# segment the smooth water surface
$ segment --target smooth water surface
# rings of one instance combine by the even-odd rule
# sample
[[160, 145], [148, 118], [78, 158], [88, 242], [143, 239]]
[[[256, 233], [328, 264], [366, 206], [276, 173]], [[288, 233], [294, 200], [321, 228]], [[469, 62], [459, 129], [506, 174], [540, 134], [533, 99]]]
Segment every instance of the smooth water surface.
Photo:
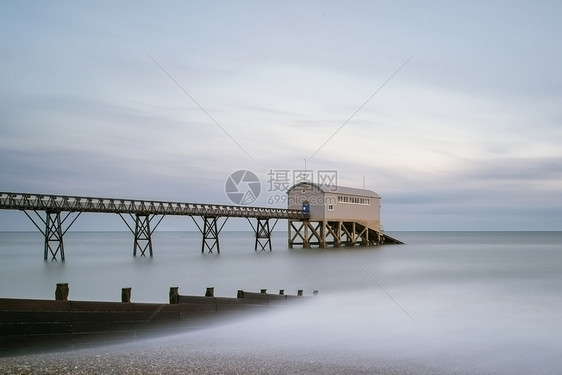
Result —
[[[160, 340], [216, 341], [209, 350], [270, 351], [306, 353], [316, 360], [361, 363], [366, 365], [375, 360], [417, 363], [461, 372], [510, 374], [519, 373], [549, 374], [562, 372], [562, 318], [562, 232], [398, 232], [392, 234], [407, 244], [365, 248], [288, 249], [284, 232], [275, 232], [272, 252], [254, 251], [252, 232], [221, 232], [221, 254], [201, 254], [201, 234], [188, 232], [157, 232], [154, 236], [154, 257], [132, 257], [132, 235], [124, 232], [69, 232], [65, 240], [66, 262], [43, 261], [41, 235], [37, 233], [0, 233], [0, 297], [53, 299], [56, 282], [69, 282], [71, 300], [119, 300], [122, 287], [132, 287], [132, 300], [138, 302], [167, 302], [169, 286], [179, 286], [181, 294], [202, 295], [208, 286], [214, 286], [216, 295], [234, 297], [238, 289], [258, 291], [264, 287], [275, 294], [280, 288], [291, 294], [302, 288], [307, 296], [317, 289], [321, 293], [314, 302], [254, 318], [235, 324]], [[244, 345], [239, 344], [239, 336], [244, 336]]]

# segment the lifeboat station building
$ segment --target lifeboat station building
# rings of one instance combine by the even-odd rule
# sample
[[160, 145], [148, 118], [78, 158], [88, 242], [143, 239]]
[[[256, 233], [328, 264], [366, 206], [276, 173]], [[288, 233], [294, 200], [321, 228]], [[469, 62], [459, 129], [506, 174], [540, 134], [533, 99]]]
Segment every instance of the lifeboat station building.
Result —
[[305, 215], [302, 220], [292, 219], [288, 221], [288, 243], [289, 247], [299, 246], [304, 248], [317, 247], [323, 248], [331, 246], [337, 247], [341, 246], [370, 245], [377, 245], [387, 243], [401, 243], [401, 242], [385, 234], [382, 229], [380, 216], [381, 196], [370, 190], [328, 185], [315, 184], [310, 182], [302, 182], [292, 186], [288, 191], [288, 209], [301, 209]]

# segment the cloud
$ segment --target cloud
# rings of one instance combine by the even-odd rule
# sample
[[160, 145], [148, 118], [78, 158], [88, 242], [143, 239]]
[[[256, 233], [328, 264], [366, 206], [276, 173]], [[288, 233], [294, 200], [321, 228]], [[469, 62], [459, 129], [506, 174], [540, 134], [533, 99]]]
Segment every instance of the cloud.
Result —
[[[0, 43], [4, 52], [0, 67], [0, 132], [0, 189], [92, 195], [133, 196], [152, 199], [219, 201], [224, 198], [224, 179], [235, 169], [248, 168], [264, 177], [271, 168], [294, 169], [303, 167], [305, 157], [310, 169], [336, 169], [342, 185], [361, 186], [364, 175], [367, 187], [383, 195], [383, 210], [391, 227], [413, 229], [418, 228], [554, 228], [552, 218], [559, 214], [561, 161], [560, 54], [555, 47], [560, 31], [558, 5], [499, 4], [377, 4], [362, 1], [351, 7], [333, 3], [259, 4], [243, 2], [218, 8], [202, 3], [175, 3], [160, 7], [149, 3], [99, 5], [54, 3], [29, 8], [21, 4], [10, 4], [0, 16]], [[415, 56], [327, 145], [320, 147], [412, 52]], [[153, 63], [148, 53], [255, 159], [248, 158], [230, 138]], [[526, 215], [534, 223], [525, 225]]]

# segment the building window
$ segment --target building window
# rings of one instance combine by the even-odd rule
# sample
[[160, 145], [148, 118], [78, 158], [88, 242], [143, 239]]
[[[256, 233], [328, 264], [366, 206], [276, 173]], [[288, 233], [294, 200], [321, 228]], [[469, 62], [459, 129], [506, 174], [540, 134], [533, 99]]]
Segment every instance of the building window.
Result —
[[364, 197], [348, 196], [344, 196], [338, 195], [337, 200], [338, 203], [346, 203], [362, 205], [370, 205], [370, 199]]
[[333, 204], [329, 204], [328, 207], [328, 209], [329, 211], [333, 211]]

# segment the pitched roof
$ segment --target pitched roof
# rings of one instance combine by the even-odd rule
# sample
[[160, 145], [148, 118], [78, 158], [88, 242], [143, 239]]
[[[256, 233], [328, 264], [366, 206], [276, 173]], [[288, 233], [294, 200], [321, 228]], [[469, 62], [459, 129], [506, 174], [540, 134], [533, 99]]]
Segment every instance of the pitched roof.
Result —
[[367, 197], [382, 198], [376, 192], [369, 190], [349, 187], [326, 185], [322, 185], [314, 183], [308, 182], [303, 181], [296, 184], [289, 188], [288, 192], [294, 189], [304, 185], [312, 186], [317, 189], [325, 193], [340, 194]]

